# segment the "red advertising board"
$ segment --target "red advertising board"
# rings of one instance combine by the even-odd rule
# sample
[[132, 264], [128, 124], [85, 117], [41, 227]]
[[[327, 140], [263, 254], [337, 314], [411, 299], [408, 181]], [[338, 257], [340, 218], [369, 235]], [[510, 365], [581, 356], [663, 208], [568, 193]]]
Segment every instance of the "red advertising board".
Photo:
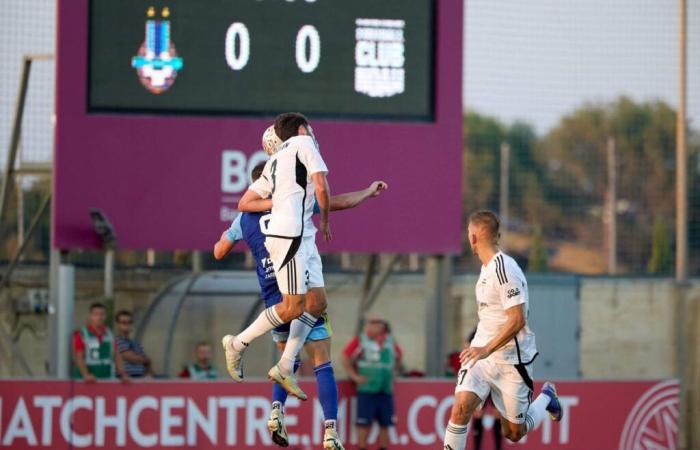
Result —
[[[0, 381], [0, 447], [18, 450], [39, 448], [52, 449], [86, 448], [90, 449], [135, 448], [170, 449], [180, 448], [221, 449], [227, 448], [246, 449], [273, 448], [265, 427], [270, 406], [270, 385], [265, 382], [247, 382], [243, 384], [224, 382], [146, 381], [124, 385], [110, 382], [91, 385], [66, 381]], [[635, 382], [561, 382], [557, 384], [565, 414], [560, 424], [545, 421], [518, 444], [509, 444], [509, 448], [533, 449], [599, 450], [674, 449], [677, 430], [679, 389], [677, 380]], [[400, 381], [396, 390], [396, 427], [390, 432], [394, 448], [419, 450], [439, 448], [452, 401], [453, 383], [442, 379], [427, 379], [418, 381]], [[285, 410], [291, 449], [305, 450], [320, 447], [322, 435], [322, 412], [313, 383], [306, 381], [302, 386], [310, 395], [309, 401], [289, 400]], [[354, 389], [350, 383], [340, 382], [339, 427], [347, 449], [355, 449], [356, 438], [352, 418], [355, 410]], [[487, 414], [484, 420], [488, 442], [493, 421]], [[371, 438], [376, 438], [376, 429]]]

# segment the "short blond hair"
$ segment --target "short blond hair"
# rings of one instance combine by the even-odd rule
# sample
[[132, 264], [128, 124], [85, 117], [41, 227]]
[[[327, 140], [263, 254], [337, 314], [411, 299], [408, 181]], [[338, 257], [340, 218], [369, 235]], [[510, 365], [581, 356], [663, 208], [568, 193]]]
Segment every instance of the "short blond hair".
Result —
[[495, 242], [497, 242], [500, 236], [500, 221], [498, 217], [494, 212], [487, 210], [480, 210], [471, 214], [469, 218], [469, 223], [484, 229], [488, 236]]

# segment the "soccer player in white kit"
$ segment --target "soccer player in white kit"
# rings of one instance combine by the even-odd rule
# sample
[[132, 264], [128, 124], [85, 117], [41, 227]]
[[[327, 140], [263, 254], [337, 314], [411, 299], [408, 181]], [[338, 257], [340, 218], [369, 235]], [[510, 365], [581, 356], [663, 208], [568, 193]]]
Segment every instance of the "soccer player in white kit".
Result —
[[499, 218], [491, 211], [479, 211], [469, 216], [468, 237], [471, 249], [483, 264], [476, 286], [476, 296], [479, 320], [476, 334], [469, 347], [465, 347], [459, 356], [462, 366], [458, 374], [455, 392], [455, 401], [445, 435], [444, 450], [465, 450], [470, 419], [474, 411], [491, 395], [494, 404], [502, 416], [501, 423], [504, 436], [515, 443], [540, 424], [547, 412], [553, 421], [561, 421], [562, 410], [554, 384], [546, 381], [539, 396], [533, 401], [532, 365], [537, 355], [535, 336], [528, 326], [529, 304], [527, 283], [523, 272], [514, 260], [498, 248], [499, 228]]
[[320, 231], [327, 242], [331, 237], [328, 216], [330, 205], [330, 191], [326, 177], [328, 170], [321, 156], [310, 126], [307, 119], [299, 113], [286, 113], [278, 116], [275, 121], [275, 132], [282, 142], [265, 166], [261, 177], [252, 184], [239, 203], [239, 209], [243, 212], [260, 212], [269, 209], [268, 197], [272, 199], [272, 207], [269, 220], [260, 226], [266, 236], [265, 245], [269, 252], [279, 289], [283, 296], [282, 302], [266, 309], [249, 327], [237, 336], [226, 335], [223, 342], [226, 351], [227, 369], [236, 381], [242, 381], [241, 357], [244, 350], [252, 340], [280, 325], [291, 321], [290, 334], [280, 361], [268, 372], [268, 376], [291, 394], [303, 400], [307, 398], [298, 386], [294, 372], [294, 361], [319, 316], [325, 311], [326, 302], [321, 259], [315, 244], [316, 228], [312, 220], [316, 200], [320, 210]]

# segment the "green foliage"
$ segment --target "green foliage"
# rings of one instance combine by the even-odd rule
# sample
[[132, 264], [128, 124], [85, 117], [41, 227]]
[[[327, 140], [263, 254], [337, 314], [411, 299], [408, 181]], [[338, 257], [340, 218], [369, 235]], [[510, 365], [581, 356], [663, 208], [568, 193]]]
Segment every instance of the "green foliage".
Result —
[[[618, 258], [621, 266], [632, 272], [643, 272], [652, 255], [651, 243], [655, 217], [670, 217], [674, 214], [675, 156], [676, 113], [669, 105], [661, 101], [637, 102], [625, 96], [611, 103], [585, 104], [563, 117], [556, 126], [543, 136], [537, 136], [532, 127], [522, 121], [507, 125], [497, 119], [472, 112], [464, 116], [464, 214], [479, 208], [498, 209], [500, 144], [505, 141], [511, 145], [510, 188], [510, 221], [513, 225], [539, 223], [550, 247], [556, 248], [557, 242], [573, 242], [583, 247], [604, 251], [602, 214], [608, 182], [607, 173], [607, 140], [614, 137], [617, 163]], [[700, 161], [689, 165], [690, 248], [700, 248], [700, 221], [700, 179]], [[690, 129], [688, 153], [692, 159], [700, 157], [700, 137]]]
[[648, 263], [648, 272], [652, 274], [666, 274], [671, 273], [673, 266], [673, 255], [669, 233], [668, 229], [665, 222], [662, 217], [657, 216], [654, 222], [652, 240], [652, 244], [651, 257]]
[[548, 271], [548, 258], [547, 251], [544, 245], [541, 225], [536, 225], [533, 230], [533, 236], [528, 261], [528, 272], [536, 272], [540, 273]]

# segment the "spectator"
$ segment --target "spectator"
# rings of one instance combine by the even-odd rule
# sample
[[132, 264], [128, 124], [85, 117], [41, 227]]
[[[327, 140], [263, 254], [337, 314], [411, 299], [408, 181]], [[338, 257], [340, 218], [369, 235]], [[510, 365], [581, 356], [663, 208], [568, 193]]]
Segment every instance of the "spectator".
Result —
[[401, 350], [391, 334], [388, 322], [377, 318], [370, 318], [366, 324], [364, 333], [355, 337], [348, 343], [343, 352], [342, 362], [349, 376], [357, 384], [357, 414], [356, 423], [358, 435], [358, 450], [366, 450], [368, 433], [373, 421], [377, 420], [380, 427], [379, 441], [381, 450], [388, 450], [389, 440], [389, 427], [394, 424], [394, 410], [393, 387], [395, 374], [401, 365]]
[[195, 361], [184, 368], [179, 375], [180, 378], [187, 378], [200, 381], [218, 379], [218, 374], [217, 370], [211, 363], [211, 346], [206, 342], [201, 341], [196, 345], [195, 354]]
[[125, 371], [131, 378], [138, 378], [146, 376], [152, 376], [151, 363], [140, 344], [134, 340], [130, 339], [133, 323], [133, 316], [131, 312], [123, 310], [116, 314], [116, 330], [118, 349], [124, 363]]
[[109, 379], [118, 376], [125, 382], [129, 379], [128, 375], [124, 370], [123, 363], [116, 346], [116, 342], [111, 331], [105, 326], [106, 314], [106, 307], [100, 303], [93, 303], [89, 309], [88, 321], [86, 326], [74, 331], [73, 336], [74, 366], [74, 378], [83, 379], [90, 384], [98, 379]]

